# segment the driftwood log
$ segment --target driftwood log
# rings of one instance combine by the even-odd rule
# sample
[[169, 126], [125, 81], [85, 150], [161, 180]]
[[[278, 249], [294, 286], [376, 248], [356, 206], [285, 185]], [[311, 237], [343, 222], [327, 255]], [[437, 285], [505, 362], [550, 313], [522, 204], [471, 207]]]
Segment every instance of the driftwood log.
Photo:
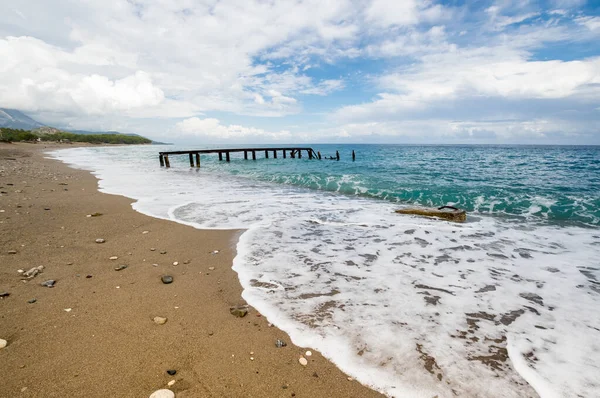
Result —
[[413, 208], [399, 209], [394, 212], [401, 214], [408, 214], [439, 218], [455, 222], [466, 222], [466, 211], [457, 208], [452, 206], [442, 206], [438, 208]]

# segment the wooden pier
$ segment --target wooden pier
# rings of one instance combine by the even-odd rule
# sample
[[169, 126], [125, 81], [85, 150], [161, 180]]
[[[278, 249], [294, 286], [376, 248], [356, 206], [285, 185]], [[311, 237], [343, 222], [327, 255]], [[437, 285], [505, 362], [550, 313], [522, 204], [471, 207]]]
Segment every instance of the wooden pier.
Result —
[[276, 160], [278, 156], [278, 152], [282, 153], [282, 157], [286, 160], [288, 153], [293, 158], [301, 159], [304, 151], [309, 159], [321, 159], [320, 153], [316, 153], [312, 148], [306, 147], [286, 147], [284, 148], [246, 148], [224, 149], [187, 150], [183, 151], [179, 151], [159, 152], [159, 157], [160, 165], [169, 168], [170, 166], [169, 155], [188, 155], [190, 164], [190, 167], [200, 167], [200, 154], [218, 154], [219, 160], [223, 161], [223, 155], [225, 155], [225, 160], [229, 162], [231, 153], [243, 152], [245, 161], [251, 153], [252, 160], [256, 160], [256, 154], [264, 152], [266, 158], [268, 159], [271, 153]]

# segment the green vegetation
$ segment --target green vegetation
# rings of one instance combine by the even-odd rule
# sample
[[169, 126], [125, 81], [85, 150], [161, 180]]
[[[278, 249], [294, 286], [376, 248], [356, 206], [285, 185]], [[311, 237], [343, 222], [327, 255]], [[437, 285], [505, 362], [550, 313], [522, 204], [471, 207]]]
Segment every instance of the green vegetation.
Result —
[[29, 141], [33, 141], [37, 140], [38, 136], [29, 131], [20, 129], [0, 128], [0, 142], [10, 142]]
[[100, 144], [149, 144], [153, 141], [140, 136], [134, 136], [119, 134], [78, 134], [60, 131], [55, 133], [47, 134], [36, 134], [30, 131], [18, 129], [4, 128], [0, 128], [0, 142], [11, 142], [34, 141], [40, 140], [43, 141], [81, 142]]

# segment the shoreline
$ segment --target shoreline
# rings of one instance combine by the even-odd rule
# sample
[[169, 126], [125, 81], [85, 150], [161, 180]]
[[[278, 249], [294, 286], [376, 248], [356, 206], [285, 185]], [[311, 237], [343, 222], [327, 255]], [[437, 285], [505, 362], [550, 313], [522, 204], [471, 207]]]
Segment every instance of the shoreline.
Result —
[[[268, 325], [268, 321], [252, 308], [244, 318], [237, 318], [230, 314], [229, 307], [242, 304], [242, 288], [232, 266], [239, 230], [203, 230], [142, 214], [132, 209], [133, 199], [98, 192], [97, 178], [87, 171], [74, 169], [57, 160], [44, 158], [44, 151], [76, 145], [40, 144], [0, 144], [0, 174], [2, 178], [0, 202], [0, 243], [0, 291], [11, 295], [0, 300], [0, 338], [8, 341], [7, 347], [0, 350], [0, 396], [46, 397], [57, 396], [94, 396], [144, 397], [161, 388], [170, 388], [179, 397], [266, 397], [283, 396], [310, 397], [378, 397], [382, 395], [354, 381], [314, 350], [305, 368], [297, 362], [306, 349], [294, 346], [286, 333]], [[24, 282], [17, 269], [27, 270], [40, 264], [45, 267], [42, 273]], [[174, 277], [173, 284], [162, 284], [160, 277], [167, 274]], [[50, 279], [57, 280], [54, 288], [41, 287], [40, 283]], [[156, 316], [168, 318], [164, 325], [157, 325], [151, 319]], [[278, 338], [288, 345], [282, 348], [274, 346]], [[172, 376], [166, 373], [171, 369], [178, 371]], [[103, 213], [97, 217], [85, 217], [95, 213]], [[121, 265], [127, 265], [126, 269], [115, 271]], [[96, 239], [105, 239], [105, 243], [96, 243]]]

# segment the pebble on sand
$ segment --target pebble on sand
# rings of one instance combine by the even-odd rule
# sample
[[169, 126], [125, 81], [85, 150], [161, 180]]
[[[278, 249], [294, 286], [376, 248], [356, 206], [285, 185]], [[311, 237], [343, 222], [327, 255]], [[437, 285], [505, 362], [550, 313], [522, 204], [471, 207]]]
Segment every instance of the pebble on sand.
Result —
[[100, 244], [101, 243], [105, 243], [105, 239], [99, 238], [95, 240], [95, 242]]
[[0, 292], [0, 298], [2, 298], [10, 296], [10, 293], [8, 292]]
[[173, 369], [170, 369], [165, 372], [168, 372], [166, 373], [170, 375], [174, 375], [178, 372], [177, 371]]
[[298, 361], [299, 361], [299, 363], [303, 366], [307, 366], [308, 362], [306, 358], [302, 357], [300, 357]]
[[48, 280], [43, 282], [42, 281], [41, 286], [42, 286], [50, 288], [54, 287], [54, 286], [56, 282], [55, 280]]
[[214, 269], [215, 271], [215, 267], [209, 267], [209, 270], [213, 271]]
[[24, 276], [30, 279], [31, 278], [35, 277], [35, 276], [43, 271], [44, 267], [45, 266], [36, 266], [38, 267], [34, 267], [23, 273], [23, 277]]
[[0, 339], [0, 349], [1, 349], [7, 346], [8, 342], [6, 340], [2, 339]]
[[173, 266], [176, 266], [180, 263], [176, 261], [174, 263], [173, 261]]
[[152, 393], [149, 398], [175, 398], [175, 394], [170, 390], [166, 389], [161, 389]]
[[241, 318], [247, 315], [248, 311], [247, 307], [243, 306], [239, 306], [235, 307], [231, 307], [230, 309], [230, 313], [235, 316]]
[[147, 231], [143, 231], [142, 234], [147, 234], [150, 232], [146, 230]]
[[161, 278], [163, 284], [169, 284], [173, 282], [173, 277], [169, 275], [163, 275]]
[[112, 256], [108, 258], [111, 260], [116, 260], [119, 258], [116, 256]]
[[306, 351], [305, 356], [309, 357], [312, 356], [312, 352], [310, 351]]
[[285, 347], [288, 345], [282, 340], [278, 339], [275, 344], [277, 348], [280, 348]]
[[10, 250], [9, 249], [8, 254], [17, 254], [17, 251], [15, 250]]
[[167, 383], [167, 384], [169, 387], [173, 386], [176, 382], [176, 380], [172, 380]]
[[127, 268], [127, 265], [121, 265], [117, 267], [116, 266], [115, 271], [119, 271], [123, 270]]
[[168, 318], [162, 317], [157, 316], [153, 318], [154, 323], [159, 324], [157, 325], [162, 325], [166, 323]]

